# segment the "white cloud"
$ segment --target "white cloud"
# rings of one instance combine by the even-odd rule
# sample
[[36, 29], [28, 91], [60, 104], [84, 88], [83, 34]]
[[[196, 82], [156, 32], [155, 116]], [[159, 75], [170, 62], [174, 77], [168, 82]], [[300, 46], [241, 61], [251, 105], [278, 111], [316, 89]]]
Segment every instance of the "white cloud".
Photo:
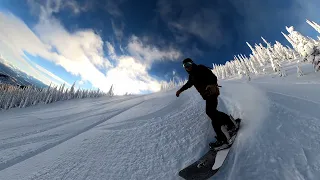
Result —
[[107, 72], [107, 78], [106, 82], [113, 84], [114, 84], [115, 92], [117, 92], [121, 94], [124, 94], [129, 91], [132, 93], [139, 93], [144, 90], [155, 91], [159, 91], [160, 89], [160, 83], [156, 80], [153, 78], [149, 76], [146, 65], [139, 62], [134, 58], [130, 56], [120, 56], [118, 59], [118, 64], [115, 68], [111, 69]]
[[68, 9], [72, 11], [74, 15], [75, 14], [79, 14], [80, 12], [87, 11], [90, 7], [90, 1], [83, 1], [85, 2], [81, 4], [80, 5], [78, 1], [74, 0], [62, 1], [64, 0], [28, 0], [28, 4], [29, 4], [34, 14], [41, 14], [45, 13], [47, 15], [52, 15], [53, 13], [57, 13], [61, 11], [63, 9]]
[[43, 73], [59, 82], [60, 85], [62, 83], [68, 85], [66, 86], [71, 86], [71, 85], [62, 79], [46, 69], [39, 65], [35, 64], [34, 63], [35, 68], [36, 68]]
[[[320, 5], [319, 0], [309, 0], [305, 1], [299, 0], [288, 1], [285, 6], [282, 5], [282, 1], [273, 0], [272, 2], [267, 1], [247, 0], [219, 0], [214, 3], [204, 2], [199, 3], [198, 1], [192, 0], [177, 1], [165, 0], [158, 0], [157, 5], [158, 12], [161, 18], [175, 35], [177, 42], [184, 43], [189, 40], [194, 36], [204, 41], [208, 44], [218, 48], [224, 45], [230, 45], [236, 36], [235, 35], [245, 37], [260, 37], [262, 32], [266, 32], [265, 29], [271, 29], [273, 34], [276, 30], [271, 26], [287, 23], [288, 26], [295, 24], [297, 30], [304, 32], [310, 30], [310, 28], [305, 22], [306, 19], [317, 20], [320, 14]], [[230, 21], [228, 26], [226, 26], [228, 22], [224, 22], [225, 18], [230, 12], [234, 15], [238, 15], [241, 19], [228, 18]], [[234, 21], [240, 21], [241, 25], [234, 26], [240, 22], [232, 22]], [[285, 28], [284, 24], [281, 28]], [[278, 31], [280, 35], [280, 29]]]
[[[53, 83], [54, 84], [58, 85], [62, 83], [64, 83], [67, 85], [71, 85], [59, 77], [50, 72], [44, 68], [36, 64], [29, 60], [29, 62], [25, 61], [24, 61], [20, 64], [18, 64], [18, 66], [21, 65], [23, 66], [24, 71], [27, 75], [32, 76], [44, 83], [44, 84], [49, 85]], [[0, 58], [0, 62], [13, 69], [22, 70], [13, 62], [11, 62], [5, 58], [1, 56]], [[5, 48], [0, 48], [2, 50], [0, 51], [5, 52], [6, 55], [8, 51], [5, 51]], [[23, 57], [26, 59], [28, 59], [27, 55]], [[0, 47], [1, 47], [2, 44], [0, 42]], [[18, 57], [18, 59], [20, 58], [22, 57]], [[10, 50], [9, 53], [10, 55]]]
[[17, 68], [38, 79], [47, 85], [51, 83], [53, 80], [43, 76], [41, 72], [38, 71], [26, 61], [24, 51], [26, 51], [32, 55], [40, 54], [46, 57], [51, 57], [51, 53], [48, 53], [49, 46], [42, 43], [24, 23], [24, 22], [17, 18], [11, 14], [5, 14], [0, 11], [0, 47], [1, 53], [9, 63], [13, 65]]
[[70, 9], [72, 9], [72, 10], [75, 14], [79, 14], [83, 9], [79, 6], [78, 2], [73, 0], [69, 0], [65, 2]]
[[158, 11], [163, 21], [167, 23], [169, 27], [175, 35], [177, 41], [183, 43], [187, 41], [191, 36], [195, 36], [207, 43], [216, 47], [221, 47], [221, 46], [229, 43], [231, 39], [227, 36], [225, 36], [226, 32], [225, 33], [226, 29], [223, 29], [222, 18], [226, 13], [221, 8], [217, 9], [208, 8], [203, 6], [199, 7], [199, 3], [196, 1], [187, 0], [185, 1], [174, 2], [169, 0], [158, 0], [157, 7], [158, 7]]
[[121, 41], [124, 35], [124, 24], [121, 20], [120, 22], [120, 25], [116, 25], [114, 21], [115, 20], [111, 20], [111, 22], [112, 28], [116, 37], [118, 41]]
[[201, 8], [198, 12], [191, 15], [181, 16], [178, 22], [173, 22], [168, 25], [170, 25], [175, 28], [176, 28], [181, 31], [187, 32], [194, 35], [211, 44], [219, 45], [225, 43], [226, 43], [222, 27], [221, 26], [220, 13], [215, 11], [211, 9]]
[[[13, 62], [16, 65], [21, 69], [26, 71], [39, 79], [39, 78], [29, 66], [25, 66], [28, 64], [24, 58], [24, 50], [34, 56], [38, 56], [51, 61], [58, 65], [62, 66], [65, 70], [75, 75], [79, 75], [85, 80], [90, 81], [94, 87], [98, 87], [104, 90], [111, 88], [101, 84], [105, 79], [104, 74], [99, 71], [95, 66], [104, 67], [110, 64], [103, 56], [103, 43], [100, 37], [90, 30], [84, 31], [79, 31], [72, 34], [68, 33], [60, 24], [58, 21], [52, 18], [45, 21], [41, 21], [35, 28], [40, 38], [37, 37], [25, 24], [25, 23], [11, 14], [6, 14], [0, 13], [0, 39], [1, 37], [0, 47], [4, 47], [8, 50], [11, 50], [1, 54], [7, 54]], [[57, 52], [53, 51], [53, 46]], [[18, 60], [13, 58], [18, 57]]]
[[[35, 34], [23, 21], [11, 14], [5, 14], [0, 12], [0, 46], [1, 52], [4, 56], [9, 57], [13, 64], [39, 79], [44, 79], [48, 82], [49, 79], [42, 75], [44, 73], [56, 81], [65, 82], [58, 75], [48, 71], [38, 66], [38, 69], [34, 69], [27, 63], [24, 52], [27, 52], [33, 56], [38, 56], [50, 61], [62, 67], [68, 72], [81, 78], [83, 82], [86, 81], [90, 82], [94, 87], [99, 88], [104, 91], [108, 91], [111, 85], [114, 85], [116, 94], [133, 93], [139, 93], [142, 91], [156, 91], [160, 90], [160, 82], [150, 76], [148, 71], [152, 62], [157, 60], [178, 59], [181, 53], [173, 48], [162, 50], [154, 46], [143, 44], [139, 37], [133, 36], [128, 43], [128, 50], [131, 56], [118, 56], [112, 44], [108, 42], [104, 43], [100, 36], [90, 29], [77, 31], [70, 33], [63, 27], [59, 21], [51, 16], [43, 15], [38, 24], [34, 27]], [[113, 66], [106, 57], [103, 51], [105, 44], [107, 48], [109, 57], [115, 61]], [[99, 70], [105, 70], [106, 74], [103, 73]]]
[[177, 49], [171, 48], [165, 50], [161, 50], [154, 46], [149, 45], [145, 45], [138, 37], [132, 36], [129, 40], [127, 48], [131, 56], [118, 56], [115, 52], [115, 50], [111, 43], [107, 42], [106, 43], [108, 51], [110, 57], [116, 61], [116, 65], [111, 69], [107, 73], [107, 82], [113, 84], [116, 92], [121, 92], [121, 94], [127, 93], [129, 88], [132, 93], [138, 93], [142, 91], [160, 91], [160, 82], [153, 78], [147, 73], [151, 65], [154, 61], [163, 60], [177, 60], [181, 54]]
[[110, 58], [115, 59], [117, 58], [117, 55], [116, 55], [114, 46], [109, 42], [107, 40], [106, 45], [108, 50], [108, 54]]
[[78, 83], [80, 86], [84, 84], [85, 82], [81, 80], [81, 81], [78, 82]]
[[160, 50], [160, 49], [154, 46], [148, 45], [144, 45], [142, 41], [137, 37], [136, 36], [132, 36], [129, 41], [128, 46], [128, 50], [132, 55], [141, 60], [148, 65], [151, 65], [154, 61], [163, 60], [176, 60], [180, 58], [181, 56], [181, 52], [177, 50], [172, 47], [168, 47], [168, 48], [164, 50]]
[[107, 5], [105, 5], [107, 12], [111, 15], [115, 17], [123, 17], [123, 14], [119, 7], [120, 4], [123, 3], [123, 0], [106, 0], [105, 3]]
[[[91, 30], [85, 30], [77, 31], [72, 34], [66, 31], [57, 19], [54, 19], [53, 17], [49, 17], [41, 20], [34, 28], [37, 33], [42, 41], [47, 44], [52, 48], [54, 48], [59, 54], [68, 59], [72, 62], [81, 62], [90, 61], [96, 66], [101, 67], [106, 66], [104, 62], [109, 61], [103, 57], [104, 53], [103, 52], [103, 42], [100, 36]], [[63, 62], [60, 62], [61, 66]]]

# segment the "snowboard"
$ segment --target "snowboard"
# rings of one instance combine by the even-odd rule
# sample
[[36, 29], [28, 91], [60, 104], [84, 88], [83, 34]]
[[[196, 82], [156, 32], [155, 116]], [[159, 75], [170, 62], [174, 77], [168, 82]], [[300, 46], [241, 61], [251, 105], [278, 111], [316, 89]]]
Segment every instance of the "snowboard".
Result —
[[203, 180], [208, 179], [218, 172], [219, 168], [223, 165], [223, 163], [225, 160], [236, 137], [240, 126], [241, 119], [236, 119], [235, 121], [232, 117], [232, 119], [237, 125], [237, 129], [235, 134], [231, 138], [231, 142], [232, 142], [228, 148], [224, 149], [218, 151], [211, 149], [204, 154], [201, 158], [190, 165], [183, 169], [179, 172], [179, 176], [187, 180]]
[[[215, 174], [218, 170], [219, 169], [213, 170], [212, 171], [212, 167], [215, 163], [215, 160], [217, 153], [216, 151], [210, 150], [209, 149], [201, 158], [190, 165], [183, 169], [179, 172], [179, 176], [187, 180], [204, 180], [209, 178]], [[199, 164], [205, 162], [203, 161], [207, 161], [200, 167], [198, 167]]]

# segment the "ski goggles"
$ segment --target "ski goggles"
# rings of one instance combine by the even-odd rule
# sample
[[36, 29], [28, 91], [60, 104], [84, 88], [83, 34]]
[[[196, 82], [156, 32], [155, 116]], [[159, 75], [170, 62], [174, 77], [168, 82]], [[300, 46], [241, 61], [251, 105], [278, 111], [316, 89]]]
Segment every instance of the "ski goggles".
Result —
[[190, 62], [185, 62], [187, 63], [183, 63], [183, 67], [186, 68], [188, 68], [192, 66], [192, 63]]

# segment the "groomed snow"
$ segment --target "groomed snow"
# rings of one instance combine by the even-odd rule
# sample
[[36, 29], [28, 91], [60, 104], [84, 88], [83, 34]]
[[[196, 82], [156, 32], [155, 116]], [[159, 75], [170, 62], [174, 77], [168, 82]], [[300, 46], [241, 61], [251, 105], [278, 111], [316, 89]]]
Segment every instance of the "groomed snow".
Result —
[[[193, 87], [182, 94], [179, 98], [175, 97], [175, 90], [142, 96], [106, 97], [95, 99], [74, 100], [20, 109], [12, 109], [0, 113], [0, 179], [9, 180], [87, 179], [94, 180], [108, 179], [113, 180], [136, 179], [161, 179], [165, 180], [176, 179], [181, 179], [178, 175], [178, 171], [198, 159], [208, 149], [208, 144], [214, 136], [210, 121], [205, 114], [205, 103]], [[309, 71], [309, 75], [297, 79], [295, 71], [288, 71], [288, 77], [282, 78], [270, 75], [253, 78], [251, 82], [240, 80], [221, 81], [221, 95], [219, 101], [219, 109], [243, 119], [241, 128], [237, 138], [224, 165], [213, 179], [230, 180], [247, 180], [251, 179], [270, 180], [320, 180], [320, 119], [319, 74]], [[301, 68], [309, 69], [308, 65]]]

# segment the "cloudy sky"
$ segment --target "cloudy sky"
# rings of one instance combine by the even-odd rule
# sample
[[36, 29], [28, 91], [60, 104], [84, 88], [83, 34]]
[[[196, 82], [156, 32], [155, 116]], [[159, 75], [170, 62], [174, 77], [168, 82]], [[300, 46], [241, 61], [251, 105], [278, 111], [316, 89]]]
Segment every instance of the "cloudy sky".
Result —
[[174, 77], [186, 78], [187, 76], [181, 65], [181, 61], [187, 57], [191, 57], [195, 62], [209, 66], [213, 63], [223, 63], [231, 59], [235, 55], [240, 53], [249, 55], [250, 50], [246, 45], [246, 41], [253, 44], [262, 42], [260, 36], [264, 37], [270, 42], [277, 40], [284, 44], [288, 44], [280, 32], [286, 32], [285, 26], [293, 26], [300, 32], [311, 37], [316, 37], [316, 32], [304, 21], [308, 19], [320, 23], [320, 2], [316, 0], [214, 0], [138, 0], [15, 0], [0, 0], [0, 52], [1, 56], [16, 67], [47, 84], [51, 82], [58, 84], [65, 83], [69, 85], [76, 81], [78, 87], [93, 89], [99, 88], [106, 92], [113, 83], [117, 94], [130, 93], [146, 93], [160, 90], [160, 81], [167, 81]]

